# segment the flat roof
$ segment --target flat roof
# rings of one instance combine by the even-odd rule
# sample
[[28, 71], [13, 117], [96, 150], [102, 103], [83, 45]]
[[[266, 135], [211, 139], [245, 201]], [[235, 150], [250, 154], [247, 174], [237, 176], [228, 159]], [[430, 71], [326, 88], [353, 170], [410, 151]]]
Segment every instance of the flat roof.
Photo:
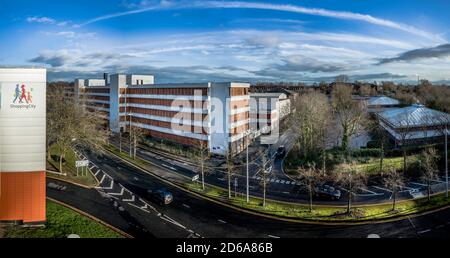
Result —
[[127, 87], [132, 88], [207, 88], [217, 86], [232, 87], [230, 88], [237, 87], [250, 87], [250, 83], [230, 82], [203, 82], [199, 83], [166, 83], [154, 84], [132, 85]]

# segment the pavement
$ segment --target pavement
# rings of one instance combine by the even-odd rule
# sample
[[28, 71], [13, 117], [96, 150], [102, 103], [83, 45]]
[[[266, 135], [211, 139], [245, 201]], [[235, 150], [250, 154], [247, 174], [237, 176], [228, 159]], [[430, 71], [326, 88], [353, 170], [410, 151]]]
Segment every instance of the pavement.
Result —
[[[281, 221], [245, 213], [205, 200], [181, 190], [112, 156], [106, 155], [100, 156], [93, 153], [86, 152], [85, 157], [89, 159], [91, 170], [101, 182], [99, 189], [87, 189], [61, 182], [55, 183], [67, 185], [67, 190], [61, 191], [48, 188], [48, 195], [93, 215], [122, 230], [137, 237], [211, 237], [277, 238], [296, 237], [319, 238], [326, 237], [365, 238], [371, 234], [376, 234], [383, 238], [414, 237], [439, 237], [444, 238], [450, 236], [450, 208], [423, 216], [385, 223], [351, 226], [346, 225], [336, 226], [316, 225]], [[173, 194], [175, 200], [167, 206], [159, 206], [146, 198], [147, 189], [165, 188]], [[170, 174], [169, 169], [161, 168], [154, 166], [151, 172]], [[123, 207], [123, 211], [113, 206], [111, 196]], [[164, 220], [162, 216], [170, 221]]]

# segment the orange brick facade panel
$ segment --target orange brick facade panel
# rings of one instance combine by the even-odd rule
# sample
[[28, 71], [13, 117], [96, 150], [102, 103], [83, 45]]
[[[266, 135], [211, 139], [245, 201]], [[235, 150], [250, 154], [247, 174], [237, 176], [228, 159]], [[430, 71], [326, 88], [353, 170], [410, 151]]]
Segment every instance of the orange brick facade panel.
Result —
[[[148, 119], [137, 117], [133, 117], [133, 115], [131, 121], [134, 123], [140, 123], [148, 125], [154, 126], [176, 130], [187, 132], [203, 134], [207, 134], [206, 130], [204, 130], [208, 128], [203, 128], [195, 126], [185, 125], [181, 125], [173, 123], [162, 121]], [[120, 120], [122, 122], [129, 122], [130, 120], [129, 116], [125, 117], [121, 115]]]
[[237, 135], [244, 133], [249, 129], [249, 124], [245, 124], [240, 126], [239, 126], [232, 129], [231, 130], [230, 136]]
[[237, 96], [248, 95], [249, 91], [249, 88], [235, 87], [237, 88], [231, 88], [230, 91], [230, 95], [233, 96]]
[[176, 116], [186, 118], [190, 117], [191, 120], [199, 121], [199, 118], [203, 120], [207, 119], [207, 114], [201, 114], [189, 113], [174, 111], [157, 110], [153, 109], [138, 108], [134, 107], [128, 107], [125, 111], [125, 107], [120, 107], [120, 113], [122, 113], [126, 112], [128, 117], [128, 113], [135, 113], [151, 115], [156, 116], [172, 118]]
[[81, 88], [79, 89], [81, 93], [109, 93], [110, 91], [110, 89], [108, 88]]
[[207, 101], [203, 101], [181, 100], [177, 100], [157, 99], [135, 98], [122, 98], [124, 97], [120, 98], [120, 103], [135, 104], [157, 105], [164, 106], [178, 106], [182, 105], [185, 107], [206, 108], [208, 103]]
[[232, 100], [231, 102], [230, 100], [230, 105], [231, 109], [237, 109], [242, 108], [249, 107], [249, 100]]
[[192, 138], [169, 134], [152, 130], [146, 129], [144, 129], [145, 132], [152, 137], [175, 142], [185, 145], [189, 145], [200, 146], [200, 142], [204, 142], [202, 143], [206, 145], [204, 146], [208, 146], [208, 142], [203, 140], [200, 140]]
[[109, 96], [104, 96], [88, 95], [84, 95], [83, 97], [90, 100], [98, 100], [109, 101]]
[[24, 223], [37, 222], [42, 222], [46, 220], [46, 194], [45, 171], [40, 172], [6, 172], [0, 173], [0, 221], [23, 221]]
[[230, 123], [236, 122], [248, 119], [250, 115], [249, 116], [249, 112], [243, 112], [238, 114], [232, 115], [230, 117]]

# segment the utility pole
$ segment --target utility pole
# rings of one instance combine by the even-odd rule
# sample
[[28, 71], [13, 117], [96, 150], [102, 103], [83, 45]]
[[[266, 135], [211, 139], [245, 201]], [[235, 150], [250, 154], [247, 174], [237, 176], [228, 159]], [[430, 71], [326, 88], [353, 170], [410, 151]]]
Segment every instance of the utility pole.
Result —
[[248, 138], [249, 134], [247, 130], [246, 137], [246, 144], [247, 142], [246, 151], [246, 202], [249, 203], [249, 149], [249, 140]]
[[132, 120], [131, 111], [129, 114], [130, 120], [129, 118], [130, 123], [129, 128], [129, 154], [131, 158], [132, 156]]
[[446, 198], [450, 197], [449, 196], [449, 192], [448, 171], [448, 136], [448, 126], [446, 123], [445, 130], [445, 168], [446, 186]]

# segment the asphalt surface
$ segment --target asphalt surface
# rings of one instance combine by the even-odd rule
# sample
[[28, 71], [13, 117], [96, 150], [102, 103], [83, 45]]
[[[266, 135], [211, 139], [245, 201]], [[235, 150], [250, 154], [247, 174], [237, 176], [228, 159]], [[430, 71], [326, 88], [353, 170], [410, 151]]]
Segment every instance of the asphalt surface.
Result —
[[[293, 237], [316, 238], [329, 237], [356, 238], [364, 238], [371, 234], [377, 234], [383, 238], [414, 237], [441, 237], [445, 238], [450, 236], [450, 209], [419, 217], [388, 223], [351, 226], [329, 226], [287, 222], [251, 215], [204, 200], [171, 186], [152, 176], [133, 167], [116, 158], [107, 155], [99, 156], [86, 152], [86, 157], [93, 162], [92, 171], [102, 178], [101, 189], [64, 191], [56, 191], [49, 189], [48, 195], [90, 213], [127, 232], [138, 237], [126, 224], [129, 219], [119, 215], [120, 211], [113, 207], [108, 209], [107, 198], [101, 196], [112, 192], [116, 193], [115, 197], [125, 210], [134, 220], [133, 225], [137, 225], [141, 232], [149, 232], [156, 237], [242, 237], [246, 238], [267, 237]], [[173, 193], [174, 201], [166, 206], [159, 206], [147, 198], [146, 190], [164, 188]], [[120, 188], [125, 188], [138, 199], [141, 198], [157, 211], [153, 213], [144, 211], [145, 204], [131, 205], [127, 204], [131, 198], [123, 193]], [[161, 219], [157, 212], [171, 218], [170, 222]], [[111, 177], [109, 182], [104, 174]]]
[[[292, 130], [288, 129], [278, 138], [277, 142], [269, 147], [269, 155], [271, 158], [271, 171], [266, 177], [268, 183], [266, 187], [266, 194], [267, 198], [277, 200], [300, 203], [308, 203], [309, 198], [307, 190], [301, 183], [290, 178], [283, 173], [282, 166], [284, 157], [276, 157], [276, 150], [281, 145], [285, 146], [287, 153], [291, 150], [295, 142], [295, 136]], [[162, 156], [161, 155], [138, 147], [137, 156], [144, 160], [165, 168], [175, 173], [186, 176], [191, 178], [195, 175], [199, 173], [199, 168], [191, 163]], [[351, 200], [355, 204], [370, 204], [388, 202], [392, 199], [392, 191], [381, 185], [374, 183], [369, 183], [366, 187], [358, 189]], [[256, 160], [249, 167], [249, 191], [252, 196], [263, 197], [261, 170], [261, 160], [254, 156], [250, 156], [250, 160]], [[408, 182], [405, 186], [397, 195], [398, 200], [412, 199], [426, 196], [426, 184], [419, 181]], [[235, 166], [235, 172], [232, 185], [232, 189], [243, 195], [246, 191], [246, 168], [245, 163]], [[215, 169], [205, 176], [205, 182], [217, 186], [228, 188], [228, 179], [226, 169]], [[335, 200], [317, 199], [313, 201], [318, 204], [335, 205], [345, 205], [347, 202], [347, 194], [346, 189], [340, 188], [342, 195], [341, 200]], [[432, 192], [439, 192], [445, 190], [445, 178], [439, 180], [432, 183]], [[122, 149], [126, 154], [129, 151], [128, 144], [123, 144]], [[257, 149], [259, 143], [255, 142], [251, 145], [255, 145]], [[238, 186], [233, 186], [235, 182]]]

